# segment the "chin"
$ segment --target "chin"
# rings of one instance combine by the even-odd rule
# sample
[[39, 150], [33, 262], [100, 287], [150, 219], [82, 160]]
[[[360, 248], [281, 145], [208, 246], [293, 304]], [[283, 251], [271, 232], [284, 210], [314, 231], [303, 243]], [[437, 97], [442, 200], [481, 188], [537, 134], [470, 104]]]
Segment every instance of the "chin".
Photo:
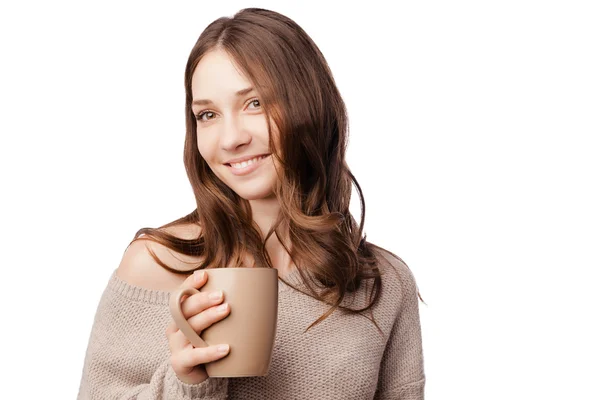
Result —
[[226, 174], [221, 174], [213, 169], [218, 178], [237, 194], [239, 196], [244, 199], [251, 201], [252, 200], [258, 200], [275, 199], [276, 197], [274, 191], [276, 180], [275, 171], [270, 171], [262, 176], [256, 177], [245, 182], [240, 182], [235, 179], [226, 179]]
[[240, 197], [250, 201], [253, 200], [258, 200], [275, 199], [275, 195], [273, 191], [271, 190], [259, 191], [255, 190], [251, 191], [237, 190], [234, 189], [235, 191]]
[[260, 200], [274, 198], [276, 197], [274, 191], [273, 185], [267, 180], [262, 180], [262, 183], [259, 179], [259, 181], [250, 181], [240, 184], [240, 182], [234, 182], [238, 184], [229, 185], [231, 184], [227, 184], [237, 195], [244, 199], [249, 200]]

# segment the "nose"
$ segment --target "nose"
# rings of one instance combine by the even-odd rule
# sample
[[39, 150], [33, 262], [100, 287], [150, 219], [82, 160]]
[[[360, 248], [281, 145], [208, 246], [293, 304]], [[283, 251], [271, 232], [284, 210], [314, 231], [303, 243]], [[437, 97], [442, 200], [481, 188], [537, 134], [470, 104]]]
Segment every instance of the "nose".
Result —
[[240, 120], [241, 119], [234, 116], [225, 119], [222, 125], [221, 140], [221, 148], [226, 151], [232, 152], [236, 151], [239, 147], [251, 143], [252, 137], [248, 130]]

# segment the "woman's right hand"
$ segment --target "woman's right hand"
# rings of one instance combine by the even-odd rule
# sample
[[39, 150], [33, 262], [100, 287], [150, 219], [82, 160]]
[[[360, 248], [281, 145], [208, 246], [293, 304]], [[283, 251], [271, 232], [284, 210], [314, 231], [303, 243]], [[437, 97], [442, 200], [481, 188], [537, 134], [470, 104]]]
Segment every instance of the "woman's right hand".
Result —
[[[201, 348], [195, 348], [172, 320], [166, 330], [171, 356], [171, 365], [179, 380], [188, 384], [198, 384], [209, 378], [203, 364], [220, 359], [228, 354], [229, 348], [228, 344], [210, 346]], [[229, 314], [230, 309], [227, 303], [222, 304], [224, 310], [219, 307], [223, 300], [222, 291], [207, 293], [203, 292], [188, 296], [183, 296], [182, 305], [182, 311], [184, 316], [188, 321], [193, 329], [199, 334], [214, 323], [223, 319]], [[197, 282], [192, 273], [179, 287], [193, 287], [198, 289], [206, 283], [208, 276], [204, 271], [196, 271], [200, 278]], [[208, 297], [215, 294], [217, 297]], [[221, 351], [221, 346], [226, 346]]]

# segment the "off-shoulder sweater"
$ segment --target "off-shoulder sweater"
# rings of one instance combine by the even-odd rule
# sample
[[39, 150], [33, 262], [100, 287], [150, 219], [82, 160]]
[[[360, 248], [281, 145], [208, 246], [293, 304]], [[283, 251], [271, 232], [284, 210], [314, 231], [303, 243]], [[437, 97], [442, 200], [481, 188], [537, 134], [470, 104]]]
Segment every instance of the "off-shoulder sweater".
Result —
[[[372, 310], [372, 316], [382, 332], [369, 320], [371, 314], [355, 315], [337, 310], [305, 333], [307, 327], [329, 309], [328, 305], [296, 290], [279, 280], [279, 301], [276, 337], [269, 373], [265, 377], [209, 378], [200, 384], [187, 384], [180, 381], [171, 367], [166, 327], [171, 321], [168, 305], [170, 292], [155, 290], [134, 286], [123, 280], [113, 271], [97, 307], [83, 364], [78, 400], [90, 399], [167, 399], [171, 400], [208, 399], [333, 399], [395, 399], [412, 400], [423, 399], [425, 380], [417, 288], [412, 271], [402, 262], [386, 254], [390, 264], [381, 261], [379, 268], [383, 272], [381, 297]], [[364, 284], [341, 304], [355, 308], [366, 304], [368, 284]], [[295, 270], [283, 278], [298, 288], [304, 288], [299, 271]]]

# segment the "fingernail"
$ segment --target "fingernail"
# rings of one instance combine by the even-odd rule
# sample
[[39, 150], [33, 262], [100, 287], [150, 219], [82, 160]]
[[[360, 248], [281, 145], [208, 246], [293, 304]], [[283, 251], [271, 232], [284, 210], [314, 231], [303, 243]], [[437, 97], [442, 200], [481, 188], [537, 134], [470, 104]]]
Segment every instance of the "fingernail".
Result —
[[228, 351], [229, 347], [228, 345], [220, 345], [217, 347], [217, 351], [220, 353], [226, 353]]
[[225, 303], [223, 304], [218, 307], [218, 311], [221, 312], [223, 312], [227, 310], [227, 303]]
[[212, 300], [217, 300], [221, 298], [222, 292], [220, 291], [214, 291], [216, 292], [211, 292], [208, 297]]
[[197, 283], [199, 283], [202, 279], [204, 276], [204, 271], [203, 271], [198, 270], [194, 271], [194, 281]]

